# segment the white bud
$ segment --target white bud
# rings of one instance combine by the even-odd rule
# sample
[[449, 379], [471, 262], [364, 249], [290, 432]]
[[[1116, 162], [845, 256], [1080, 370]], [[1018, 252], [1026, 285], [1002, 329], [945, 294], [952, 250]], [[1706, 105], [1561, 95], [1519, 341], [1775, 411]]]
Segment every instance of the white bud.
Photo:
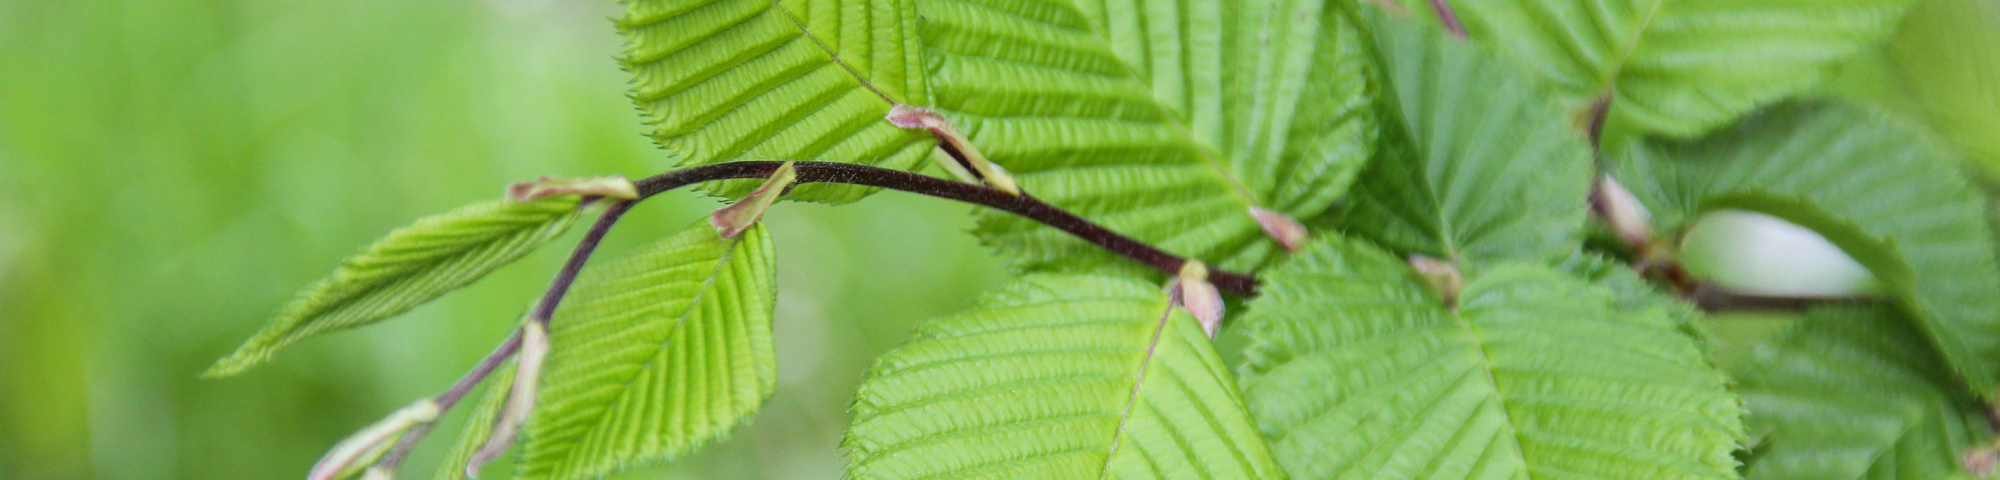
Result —
[[1456, 265], [1452, 262], [1418, 254], [1411, 254], [1408, 258], [1408, 262], [1412, 269], [1427, 281], [1439, 295], [1446, 305], [1456, 305], [1458, 297], [1466, 285], [1466, 280]]
[[1225, 313], [1225, 305], [1217, 289], [1207, 280], [1208, 270], [1204, 264], [1198, 261], [1191, 260], [1186, 262], [1168, 287], [1170, 301], [1195, 317], [1209, 338], [1214, 338], [1218, 332]]
[[1621, 239], [1629, 245], [1642, 245], [1650, 241], [1652, 217], [1641, 202], [1628, 190], [1608, 175], [1601, 176], [1593, 194], [1593, 205], [1599, 214]]

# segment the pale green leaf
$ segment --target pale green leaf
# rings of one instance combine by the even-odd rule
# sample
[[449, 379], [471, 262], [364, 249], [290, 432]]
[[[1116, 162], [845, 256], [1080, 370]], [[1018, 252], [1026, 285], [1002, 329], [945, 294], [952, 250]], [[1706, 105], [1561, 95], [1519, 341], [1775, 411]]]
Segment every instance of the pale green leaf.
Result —
[[[632, 97], [647, 116], [651, 134], [683, 167], [737, 160], [839, 161], [902, 169], [918, 167], [936, 141], [926, 132], [899, 129], [882, 120], [894, 103], [924, 104], [929, 99], [914, 31], [919, 20], [913, 0], [625, 0], [629, 10], [617, 22], [628, 43], [622, 62], [635, 76]], [[837, 184], [803, 185], [787, 196], [794, 199], [839, 202], [858, 200], [873, 189]], [[735, 197], [748, 192], [756, 182], [715, 182], [714, 193]]]
[[1938, 480], [1962, 471], [1960, 456], [1989, 435], [1977, 401], [1965, 392], [1923, 336], [1901, 314], [1889, 308], [1835, 307], [1814, 310], [1787, 332], [1750, 347], [1748, 358], [1729, 367], [1747, 404], [1749, 427], [1762, 438], [1746, 468], [1747, 480]]
[[1646, 133], [1693, 136], [1736, 119], [1755, 108], [1811, 87], [1828, 77], [1847, 58], [1889, 36], [1912, 0], [1623, 0], [1592, 1], [1548, 0], [1449, 0], [1471, 37], [1489, 43], [1547, 81], [1574, 118], [1582, 116], [1599, 96], [1613, 97], [1610, 122]]
[[[1369, 154], [1375, 130], [1370, 101], [1375, 89], [1363, 38], [1349, 3], [1323, 0], [1253, 0], [1233, 2], [1014, 0], [920, 0], [922, 36], [936, 110], [955, 122], [991, 160], [1012, 172], [1027, 193], [1168, 250], [1239, 270], [1260, 264], [1279, 248], [1261, 232], [1248, 208], [1258, 205], [1302, 219], [1322, 212], [1344, 191]], [[1007, 255], [1030, 267], [1111, 258], [1099, 249], [1050, 228], [1006, 214], [992, 213], [980, 217], [980, 232]]]
[[989, 297], [972, 311], [921, 323], [908, 342], [878, 359], [859, 390], [853, 409], [855, 419], [843, 444], [852, 459], [847, 476], [857, 480], [900, 479], [1078, 479], [1089, 478], [1200, 479], [1282, 479], [1228, 374], [1197, 322], [1184, 311], [1170, 306], [1159, 286], [1120, 277], [1034, 274]]
[[733, 239], [722, 239], [705, 219], [681, 232], [612, 262], [591, 267], [551, 321], [551, 352], [520, 464], [520, 479], [593, 479], [629, 465], [670, 460], [723, 437], [754, 414], [775, 390], [775, 361], [771, 340], [771, 321], [775, 302], [772, 244], [763, 227], [755, 226]]
[[[514, 363], [510, 361], [501, 365], [485, 382], [487, 386], [477, 402], [466, 414], [466, 422], [445, 458], [434, 475], [434, 480], [467, 480], [466, 468], [474, 455], [489, 438], [507, 399], [517, 369]], [[493, 472], [497, 469], [487, 468], [486, 472]]]
[[1403, 253], [1419, 253], [1472, 266], [1503, 259], [1562, 260], [1582, 241], [1592, 169], [1589, 150], [1537, 84], [1478, 46], [1448, 38], [1434, 28], [1376, 14], [1374, 25], [1388, 85], [1383, 96], [1394, 120], [1385, 130], [1382, 149], [1355, 186], [1339, 221], [1341, 227]]
[[235, 374], [268, 359], [274, 352], [310, 336], [373, 323], [402, 313], [474, 281], [528, 253], [566, 230], [578, 216], [579, 196], [559, 196], [524, 202], [497, 200], [478, 203], [419, 220], [414, 224], [393, 231], [361, 252], [348, 258], [329, 276], [307, 287], [237, 351], [213, 365], [204, 375], [218, 376]]
[[1506, 478], [1645, 479], [1736, 478], [1732, 453], [1743, 434], [1739, 401], [1725, 389], [1725, 377], [1706, 362], [1696, 342], [1682, 331], [1668, 308], [1622, 308], [1612, 292], [1536, 265], [1498, 265], [1471, 279], [1456, 308], [1448, 308], [1404, 262], [1377, 248], [1327, 235], [1321, 240], [1266, 275], [1260, 296], [1251, 302], [1240, 326], [1250, 339], [1241, 370], [1247, 401], [1285, 470], [1298, 479]]
[[1965, 150], [1983, 170], [1989, 181], [2000, 182], [2000, 92], [2000, 2], [1989, 0], [1922, 0], [1912, 10], [1887, 48], [1890, 62], [1895, 66], [1901, 81], [1925, 112], [1931, 126]]
[[2000, 378], [2000, 306], [2000, 269], [1980, 195], [1962, 177], [1955, 157], [1925, 143], [1917, 131], [1879, 114], [1837, 104], [1786, 104], [1746, 120], [1743, 126], [1694, 141], [1637, 143], [1614, 159], [1615, 176], [1652, 211], [1663, 235], [1679, 231], [1705, 211], [1728, 208], [1762, 212], [1816, 231], [1867, 267], [1882, 285], [1913, 313], [1953, 367], [1982, 395], [1992, 395]]

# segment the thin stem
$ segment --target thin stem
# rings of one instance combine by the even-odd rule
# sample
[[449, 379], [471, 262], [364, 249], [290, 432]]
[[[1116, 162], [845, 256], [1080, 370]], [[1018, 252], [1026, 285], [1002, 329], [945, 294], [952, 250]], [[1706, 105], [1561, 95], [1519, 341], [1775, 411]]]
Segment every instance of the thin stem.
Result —
[[1742, 311], [1803, 311], [1821, 305], [1862, 304], [1876, 301], [1872, 298], [1859, 296], [1789, 296], [1744, 294], [1705, 284], [1696, 286], [1686, 297], [1705, 312]]
[[580, 273], [583, 267], [610, 229], [619, 219], [637, 200], [626, 200], [611, 204], [601, 215], [597, 221], [581, 240], [564, 266], [543, 296], [536, 304], [529, 318], [546, 326], [561, 301]]
[[[877, 187], [914, 193], [984, 206], [1015, 214], [1064, 231], [1107, 250], [1170, 274], [1177, 273], [1188, 260], [1106, 228], [1026, 194], [1014, 195], [995, 188], [890, 169], [852, 164], [829, 162], [795, 162], [798, 183], [836, 183]], [[761, 178], [769, 176], [783, 161], [741, 161], [707, 165], [672, 171], [635, 181], [641, 199], [683, 186], [715, 180]], [[1221, 291], [1244, 297], [1255, 296], [1259, 281], [1247, 274], [1211, 269], [1208, 280]]]
[[[441, 415], [449, 411], [518, 351], [521, 345], [522, 332], [517, 328], [498, 346], [479, 362], [474, 368], [459, 379], [446, 391], [433, 399]], [[392, 471], [400, 465], [435, 425], [435, 421], [417, 425], [404, 435], [392, 449], [376, 462], [375, 467]]]
[[[574, 249], [571, 255], [529, 315], [529, 320], [546, 325], [586, 263], [611, 228], [636, 200], [614, 202], [604, 211]], [[441, 415], [449, 411], [518, 351], [522, 347], [523, 335], [518, 327], [505, 340], [446, 391], [433, 399]], [[387, 453], [376, 463], [374, 467], [393, 471], [415, 448], [434, 426], [435, 422], [428, 422], [414, 427]]]

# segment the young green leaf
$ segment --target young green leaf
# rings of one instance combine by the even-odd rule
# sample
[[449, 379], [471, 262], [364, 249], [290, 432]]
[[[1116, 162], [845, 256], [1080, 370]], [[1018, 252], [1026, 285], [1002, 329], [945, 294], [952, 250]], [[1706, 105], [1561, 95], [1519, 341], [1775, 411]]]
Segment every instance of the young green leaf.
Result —
[[1897, 35], [1887, 46], [1888, 58], [1900, 75], [1898, 84], [1906, 88], [1925, 112], [1931, 126], [1965, 150], [1982, 170], [1989, 182], [2000, 183], [2000, 136], [1994, 133], [2000, 131], [2000, 3], [1987, 0], [1928, 0], [1919, 2], [1908, 15]]
[[772, 245], [762, 226], [754, 226], [732, 239], [723, 239], [705, 219], [678, 234], [609, 263], [593, 267], [578, 281], [573, 298], [561, 305], [551, 322], [551, 347], [537, 409], [525, 432], [527, 440], [519, 466], [520, 478], [566, 480], [596, 478], [628, 465], [672, 459], [723, 437], [757, 411], [775, 388], [775, 363], [770, 330], [775, 301]]
[[517, 369], [511, 361], [501, 365], [485, 382], [487, 386], [479, 400], [466, 415], [466, 423], [433, 478], [437, 480], [467, 480], [467, 467], [477, 452], [490, 437], [508, 398]]
[[[1639, 131], [1690, 137], [1736, 119], [1754, 108], [1817, 84], [1849, 57], [1889, 36], [1912, 0], [1620, 0], [1585, 2], [1561, 0], [1447, 0], [1472, 37], [1493, 45], [1550, 83], [1573, 118], [1584, 114], [1598, 97], [1612, 97], [1610, 122], [1634, 127]], [[1427, 3], [1418, 11], [1431, 11]]]
[[1888, 292], [1905, 303], [1954, 368], [1983, 396], [1994, 395], [2000, 384], [2000, 318], [1992, 314], [2000, 309], [2000, 266], [1980, 195], [1963, 179], [1956, 159], [1922, 141], [1918, 131], [1880, 115], [1838, 104], [1785, 104], [1746, 120], [1741, 127], [1689, 142], [1658, 141], [1634, 144], [1612, 161], [1615, 175], [1653, 212], [1663, 232], [1678, 232], [1701, 214], [1718, 208], [1763, 212], [1816, 231], [1868, 268]]
[[[965, 132], [990, 160], [1010, 171], [1027, 193], [1170, 251], [1207, 259], [1226, 269], [1254, 268], [1279, 250], [1248, 212], [1255, 205], [1298, 218], [1309, 218], [1325, 210], [1344, 191], [1369, 154], [1375, 129], [1369, 103], [1374, 91], [1365, 44], [1349, 4], [1322, 0], [1260, 0], [1233, 2], [1132, 2], [1047, 0], [924, 0], [921, 31], [936, 110]], [[1080, 266], [1080, 259], [1107, 260], [1112, 257], [1057, 230], [1006, 214], [989, 212], [980, 216], [980, 234], [1027, 267]]]
[[218, 360], [204, 376], [224, 376], [238, 373], [269, 358], [274, 352], [310, 336], [373, 323], [402, 313], [477, 280], [496, 269], [515, 260], [565, 231], [578, 216], [579, 196], [560, 196], [527, 201], [496, 200], [478, 203], [422, 219], [409, 226], [397, 229], [356, 255], [345, 259], [332, 275], [309, 286], [281, 310], [276, 317], [228, 357]]
[[[851, 162], [905, 170], [920, 165], [936, 141], [926, 132], [899, 129], [881, 119], [897, 103], [923, 104], [930, 97], [921, 70], [923, 66], [914, 31], [918, 22], [916, 0], [728, 0], [701, 2], [670, 0], [625, 0], [628, 10], [617, 22], [628, 43], [621, 63], [635, 75], [632, 98], [647, 116], [652, 135], [683, 167], [743, 159]], [[864, 197], [873, 189], [837, 184], [802, 185], [788, 198], [844, 203]], [[754, 182], [722, 182], [706, 188], [724, 196], [739, 197], [758, 185]]]
[[1828, 307], [1814, 310], [1787, 332], [1751, 347], [1747, 359], [1727, 366], [1747, 403], [1749, 427], [1762, 438], [1746, 465], [1745, 477], [1750, 480], [1935, 480], [1963, 470], [1960, 457], [1989, 435], [1977, 401], [1965, 392], [1920, 332], [1898, 312], [1889, 307]]
[[1375, 13], [1373, 23], [1388, 85], [1383, 94], [1391, 126], [1385, 128], [1383, 146], [1354, 189], [1339, 222], [1345, 229], [1404, 253], [1418, 253], [1472, 267], [1501, 259], [1559, 260], [1573, 250], [1582, 237], [1592, 172], [1589, 150], [1537, 84], [1479, 47], [1446, 36], [1432, 27]]
[[1172, 307], [1158, 286], [1121, 277], [1032, 274], [982, 302], [975, 310], [919, 324], [909, 341], [879, 359], [860, 388], [853, 409], [856, 418], [843, 443], [851, 458], [847, 476], [856, 480], [1044, 478], [1283, 479], [1245, 410], [1231, 379], [1199, 325], [1184, 311]]
[[1726, 390], [1724, 376], [1706, 362], [1699, 347], [1665, 308], [1622, 308], [1612, 292], [1537, 265], [1498, 265], [1471, 279], [1453, 310], [1401, 260], [1372, 246], [1325, 234], [1320, 241], [1265, 275], [1265, 283], [1239, 326], [1250, 340], [1242, 367], [1244, 392], [1280, 463], [1296, 479], [1515, 478], [1735, 478], [1733, 451], [1743, 436], [1738, 400]]

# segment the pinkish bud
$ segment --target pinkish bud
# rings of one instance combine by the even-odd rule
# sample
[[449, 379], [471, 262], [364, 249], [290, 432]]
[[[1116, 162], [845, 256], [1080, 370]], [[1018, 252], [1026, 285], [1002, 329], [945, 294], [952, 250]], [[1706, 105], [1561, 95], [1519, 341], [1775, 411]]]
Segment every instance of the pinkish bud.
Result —
[[892, 124], [901, 128], [912, 129], [921, 128], [930, 131], [947, 149], [960, 153], [954, 160], [963, 162], [962, 169], [967, 170], [992, 187], [1014, 195], [1021, 195], [1021, 190], [1017, 183], [1005, 169], [987, 160], [954, 125], [942, 116], [931, 110], [904, 104], [896, 104], [885, 118]]
[[1190, 260], [1186, 262], [1168, 287], [1170, 302], [1189, 312], [1199, 322], [1207, 336], [1213, 339], [1218, 332], [1225, 313], [1225, 305], [1216, 287], [1207, 281], [1208, 270], [1202, 262]]
[[1652, 218], [1644, 206], [1633, 194], [1609, 176], [1605, 175], [1600, 178], [1591, 196], [1593, 208], [1627, 245], [1643, 245], [1650, 241]]
[[1253, 206], [1249, 208], [1250, 214], [1267, 234], [1277, 241], [1289, 251], [1295, 252], [1302, 248], [1309, 239], [1309, 234], [1305, 226], [1291, 216], [1275, 211]]
[[734, 238], [759, 221], [766, 211], [796, 180], [796, 171], [795, 162], [787, 161], [769, 176], [764, 183], [748, 195], [734, 203], [713, 213], [711, 217], [711, 224], [722, 238]]
[[1413, 270], [1426, 280], [1439, 295], [1446, 305], [1455, 307], [1459, 295], [1466, 286], [1466, 280], [1455, 264], [1451, 262], [1418, 254], [1411, 254], [1408, 258], [1408, 262]]
[[550, 196], [572, 194], [620, 199], [633, 199], [638, 197], [636, 187], [633, 183], [621, 176], [612, 176], [581, 178], [558, 178], [545, 176], [533, 181], [513, 183], [507, 187], [507, 198], [517, 201], [526, 201]]

